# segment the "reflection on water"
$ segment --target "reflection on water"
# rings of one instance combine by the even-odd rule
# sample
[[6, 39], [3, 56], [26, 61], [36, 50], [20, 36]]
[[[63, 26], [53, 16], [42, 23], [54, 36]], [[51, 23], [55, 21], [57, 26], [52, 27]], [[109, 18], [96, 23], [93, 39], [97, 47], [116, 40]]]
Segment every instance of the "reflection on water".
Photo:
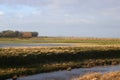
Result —
[[89, 72], [99, 72], [103, 73], [112, 71], [116, 71], [120, 70], [120, 65], [116, 65], [118, 66], [113, 66], [99, 67], [89, 68], [85, 68], [73, 69], [70, 71], [65, 71], [67, 70], [61, 71], [59, 71], [47, 73], [43, 73], [35, 75], [25, 77], [17, 79], [20, 80], [69, 80], [73, 78], [79, 77], [79, 76]]
[[0, 44], [1, 49], [3, 47], [18, 47], [27, 46], [25, 47], [34, 46], [72, 46], [72, 44], [58, 44], [56, 43], [54, 44], [50, 43], [52, 44], [48, 43], [50, 44], [46, 43], [43, 43], [39, 44]]

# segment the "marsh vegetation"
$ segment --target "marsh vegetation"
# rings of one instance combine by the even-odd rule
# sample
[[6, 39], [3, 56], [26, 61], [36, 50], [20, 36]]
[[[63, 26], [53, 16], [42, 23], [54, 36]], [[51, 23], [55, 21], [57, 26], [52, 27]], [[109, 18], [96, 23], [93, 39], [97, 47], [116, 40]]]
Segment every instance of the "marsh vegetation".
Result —
[[79, 78], [71, 79], [74, 80], [120, 80], [120, 71], [115, 71], [117, 72], [111, 72], [103, 74], [99, 73], [88, 73], [85, 75]]
[[[120, 50], [119, 39], [110, 39], [110, 42], [109, 39], [97, 39], [83, 39], [84, 42], [82, 42], [82, 39], [71, 38], [71, 40], [76, 40], [72, 42], [76, 44], [74, 45], [76, 46], [59, 46], [39, 47], [41, 46], [33, 47], [14, 47], [4, 48], [0, 48], [0, 79], [3, 79], [12, 77], [16, 75], [19, 76], [29, 75], [38, 73], [47, 72], [58, 70], [70, 69], [74, 68], [91, 67], [98, 66], [115, 65], [120, 64]], [[8, 38], [8, 40], [4, 39], [6, 38], [1, 38], [0, 41], [6, 43], [4, 42], [22, 43], [20, 42], [27, 43], [25, 42], [32, 43], [40, 43], [39, 40], [41, 41], [40, 38], [23, 39], [13, 38]], [[57, 39], [59, 43], [61, 40], [62, 39], [66, 42], [65, 38], [59, 38], [61, 39], [55, 38], [48, 38], [48, 41], [51, 39], [52, 39], [51, 42], [55, 40], [54, 39], [56, 39], [55, 41], [57, 44]], [[68, 43], [69, 43], [73, 41], [68, 41]], [[77, 41], [82, 43], [76, 43]], [[110, 44], [111, 40], [113, 42]], [[70, 40], [68, 37], [67, 40]], [[47, 40], [47, 38], [44, 39], [46, 40]], [[99, 42], [100, 40], [101, 42], [101, 43]], [[42, 41], [45, 42], [44, 40]], [[107, 42], [109, 43], [104, 43]], [[45, 38], [41, 38], [43, 39]], [[89, 43], [86, 43], [87, 42]]]

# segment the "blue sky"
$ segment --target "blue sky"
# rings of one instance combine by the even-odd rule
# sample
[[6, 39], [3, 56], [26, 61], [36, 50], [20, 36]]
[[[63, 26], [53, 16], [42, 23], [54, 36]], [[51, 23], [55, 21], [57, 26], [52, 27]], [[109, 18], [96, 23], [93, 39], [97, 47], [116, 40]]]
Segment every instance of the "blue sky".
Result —
[[120, 0], [0, 0], [0, 31], [6, 30], [10, 30], [29, 31], [35, 31], [39, 32], [39, 35], [42, 36], [69, 36], [88, 37], [111, 37], [120, 38]]

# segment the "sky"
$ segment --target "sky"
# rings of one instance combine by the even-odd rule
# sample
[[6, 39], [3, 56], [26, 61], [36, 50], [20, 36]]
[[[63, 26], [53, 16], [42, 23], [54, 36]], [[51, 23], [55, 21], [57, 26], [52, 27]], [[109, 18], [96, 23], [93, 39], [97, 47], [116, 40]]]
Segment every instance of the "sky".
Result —
[[0, 31], [7, 30], [29, 31], [35, 31], [39, 32], [39, 36], [62, 36], [89, 37], [105, 37], [116, 38], [120, 38], [120, 0], [0, 0]]

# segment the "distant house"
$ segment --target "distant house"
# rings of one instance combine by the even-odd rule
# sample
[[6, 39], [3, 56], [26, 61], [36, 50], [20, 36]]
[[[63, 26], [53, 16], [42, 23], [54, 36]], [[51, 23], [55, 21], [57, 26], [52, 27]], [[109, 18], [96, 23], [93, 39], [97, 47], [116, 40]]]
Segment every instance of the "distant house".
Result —
[[22, 38], [31, 38], [32, 37], [32, 33], [30, 32], [22, 32]]

